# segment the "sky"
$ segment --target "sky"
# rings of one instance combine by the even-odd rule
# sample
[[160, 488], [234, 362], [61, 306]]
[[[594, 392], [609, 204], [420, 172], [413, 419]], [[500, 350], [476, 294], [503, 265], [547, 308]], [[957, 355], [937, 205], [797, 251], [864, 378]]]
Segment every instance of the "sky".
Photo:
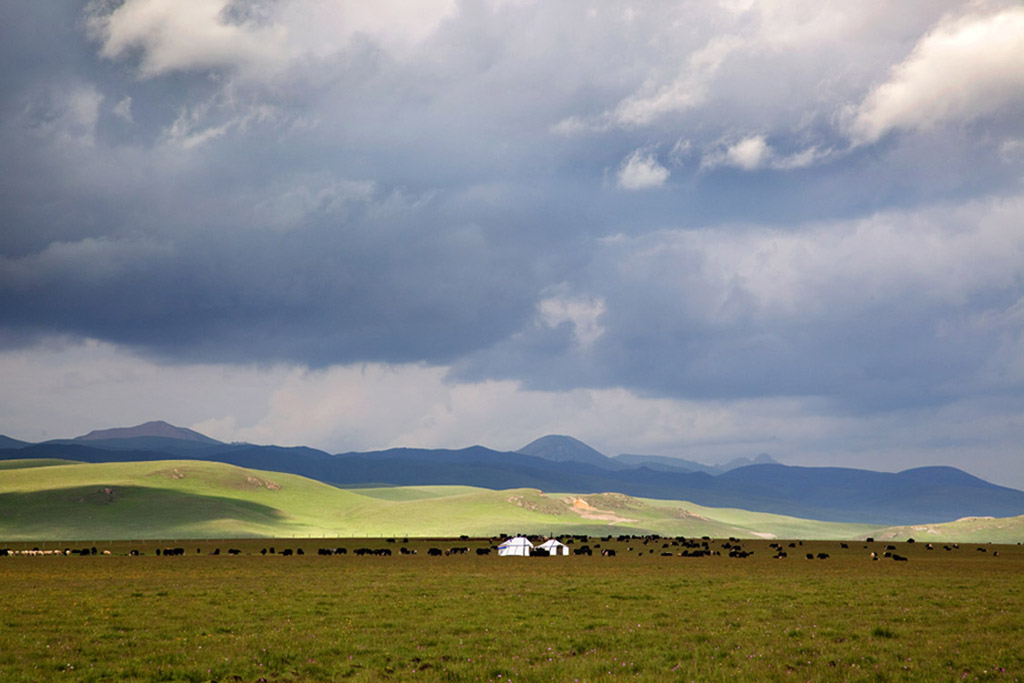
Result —
[[0, 433], [32, 442], [160, 419], [227, 441], [313, 446], [335, 453], [397, 446], [516, 449], [547, 433], [572, 435], [605, 453], [657, 454], [713, 463], [765, 453], [786, 464], [892, 470], [950, 464], [999, 484], [1024, 488], [1024, 7], [1010, 0], [628, 2], [232, 0], [15, 0], [0, 4], [0, 347]]

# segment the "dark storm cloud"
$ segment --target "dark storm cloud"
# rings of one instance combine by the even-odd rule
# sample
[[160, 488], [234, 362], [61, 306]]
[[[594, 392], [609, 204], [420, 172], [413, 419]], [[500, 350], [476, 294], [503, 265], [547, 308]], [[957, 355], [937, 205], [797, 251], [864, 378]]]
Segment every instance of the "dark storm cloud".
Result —
[[767, 3], [746, 11], [737, 3], [642, 7], [585, 3], [421, 5], [427, 20], [400, 25], [353, 6], [281, 3], [251, 14], [213, 14], [151, 0], [120, 5], [9, 5], [0, 13], [17, 36], [2, 47], [5, 63], [24, 65], [3, 76], [0, 283], [2, 343], [23, 345], [52, 334], [96, 338], [174, 360], [295, 363], [319, 366], [367, 361], [445, 363], [460, 377], [517, 379], [547, 389], [624, 386], [643, 394], [704, 398], [816, 395], [862, 408], [951, 401], [965, 392], [993, 391], [989, 375], [1008, 363], [1005, 339], [1021, 338], [1022, 245], [1012, 224], [1023, 158], [1013, 152], [1024, 137], [1019, 97], [991, 109], [948, 109], [938, 120], [879, 87], [896, 78], [905, 93], [928, 87], [927, 67], [947, 55], [936, 25], [957, 31], [956, 3], [918, 3], [895, 19], [883, 6], [808, 5], [797, 10]]

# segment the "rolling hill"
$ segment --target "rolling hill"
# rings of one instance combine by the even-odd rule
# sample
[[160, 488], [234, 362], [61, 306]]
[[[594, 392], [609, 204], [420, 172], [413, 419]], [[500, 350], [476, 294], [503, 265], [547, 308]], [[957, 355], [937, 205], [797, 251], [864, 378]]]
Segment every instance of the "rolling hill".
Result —
[[775, 463], [751, 464], [716, 474], [672, 470], [652, 463], [633, 466], [605, 456], [578, 440], [563, 436], [543, 437], [517, 452], [500, 452], [480, 446], [452, 450], [403, 448], [332, 455], [312, 448], [221, 443], [192, 431], [157, 422], [121, 430], [103, 430], [75, 439], [0, 448], [0, 459], [61, 459], [95, 463], [140, 462], [179, 459], [230, 464], [244, 468], [295, 474], [338, 487], [393, 486], [467, 486], [497, 490], [519, 488], [586, 493], [615, 492], [638, 498], [690, 501], [707, 507], [744, 509], [805, 519], [884, 526], [946, 523], [965, 517], [1012, 517], [1024, 514], [1024, 492], [992, 484], [950, 467], [927, 467], [892, 473], [844, 468], [791, 467]]
[[81, 540], [267, 537], [348, 537], [391, 536], [446, 537], [508, 533], [616, 535], [647, 534], [727, 537], [848, 538], [870, 534], [868, 525], [828, 523], [739, 510], [715, 509], [684, 502], [636, 498], [617, 494], [545, 493], [535, 489], [490, 490], [464, 486], [444, 487], [371, 488], [344, 490], [295, 475], [246, 469], [220, 463], [174, 460], [153, 462], [39, 465], [39, 461], [10, 461], [0, 481], [0, 540]]

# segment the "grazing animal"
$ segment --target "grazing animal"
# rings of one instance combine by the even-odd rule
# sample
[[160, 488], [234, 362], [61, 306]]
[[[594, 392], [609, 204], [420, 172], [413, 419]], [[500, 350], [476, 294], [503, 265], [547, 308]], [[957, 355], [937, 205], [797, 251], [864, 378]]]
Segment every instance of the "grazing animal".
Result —
[[891, 558], [895, 561], [909, 561], [906, 557], [893, 553]]
[[434, 557], [443, 555], [443, 551], [437, 548], [431, 548], [429, 549], [428, 550], [428, 555]]
[[608, 557], [612, 557], [616, 556], [616, 551], [612, 549], [603, 549], [601, 553], [603, 557], [604, 556]]
[[816, 555], [818, 559], [829, 559], [829, 556], [830, 557], [828, 553], [820, 552]]
[[813, 553], [806, 553], [805, 557], [809, 560], [813, 560], [814, 558], [814, 557]]

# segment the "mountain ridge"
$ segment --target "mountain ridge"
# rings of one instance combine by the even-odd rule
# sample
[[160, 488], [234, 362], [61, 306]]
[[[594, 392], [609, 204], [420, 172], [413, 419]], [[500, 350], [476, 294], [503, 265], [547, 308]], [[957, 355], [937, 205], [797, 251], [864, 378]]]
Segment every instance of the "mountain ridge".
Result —
[[[401, 486], [434, 485], [466, 485], [498, 490], [526, 487], [549, 491], [610, 492], [655, 499], [684, 500], [713, 507], [727, 507], [826, 521], [865, 523], [883, 526], [943, 523], [970, 516], [1011, 517], [1024, 514], [1024, 492], [992, 484], [952, 467], [924, 467], [893, 474], [848, 468], [809, 468], [766, 463], [743, 466], [714, 476], [706, 472], [669, 471], [647, 466], [609, 468], [610, 459], [573, 437], [541, 438], [542, 455], [498, 451], [481, 446], [458, 449], [395, 448], [378, 451], [332, 454], [312, 448], [210, 443], [155, 436], [130, 436], [132, 429], [113, 433], [122, 438], [54, 441], [0, 450], [0, 459], [53, 458], [95, 463], [186, 459], [221, 462], [242, 467], [296, 474], [338, 487], [375, 484]], [[572, 459], [580, 452], [594, 464]]]
[[199, 442], [209, 444], [219, 444], [220, 442], [196, 431], [187, 428], [177, 427], [161, 420], [156, 420], [143, 423], [132, 427], [114, 428], [94, 430], [85, 435], [73, 438], [72, 441], [98, 441], [153, 437]]

